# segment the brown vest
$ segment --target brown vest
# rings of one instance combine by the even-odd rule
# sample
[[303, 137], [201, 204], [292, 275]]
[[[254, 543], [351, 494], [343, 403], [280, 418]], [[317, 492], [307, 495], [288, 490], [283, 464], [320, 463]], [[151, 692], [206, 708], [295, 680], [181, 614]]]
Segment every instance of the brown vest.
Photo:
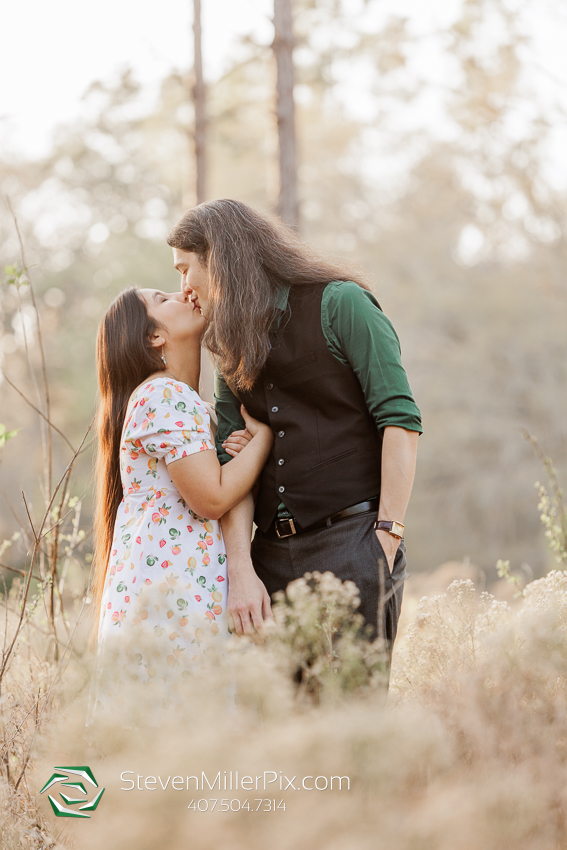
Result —
[[367, 408], [360, 384], [351, 367], [343, 364], [329, 350], [321, 325], [321, 299], [327, 284], [291, 287], [287, 308], [266, 363], [251, 391], [238, 394], [248, 411], [256, 418], [271, 426], [275, 436], [275, 444], [261, 476], [254, 522], [265, 532], [276, 517], [279, 502], [283, 502], [301, 526], [305, 527], [349, 506], [380, 494], [381, 439], [374, 421]]

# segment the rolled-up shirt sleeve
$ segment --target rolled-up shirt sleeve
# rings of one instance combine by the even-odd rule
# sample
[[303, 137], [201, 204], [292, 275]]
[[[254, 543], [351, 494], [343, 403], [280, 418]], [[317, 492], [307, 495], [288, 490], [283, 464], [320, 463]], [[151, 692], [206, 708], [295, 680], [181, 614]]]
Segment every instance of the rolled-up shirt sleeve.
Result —
[[351, 281], [337, 281], [328, 285], [324, 292], [321, 310], [322, 327], [329, 349], [339, 360], [352, 368], [360, 383], [368, 409], [380, 431], [387, 426], [395, 426], [422, 433], [421, 414], [414, 400], [405, 370], [402, 365], [399, 339], [391, 322], [383, 312], [375, 297], [368, 291]]
[[220, 373], [215, 372], [214, 379], [214, 401], [217, 418], [217, 430], [215, 442], [219, 462], [223, 464], [231, 460], [231, 456], [223, 449], [222, 444], [235, 430], [245, 430], [245, 423], [240, 412], [241, 402], [233, 393]]

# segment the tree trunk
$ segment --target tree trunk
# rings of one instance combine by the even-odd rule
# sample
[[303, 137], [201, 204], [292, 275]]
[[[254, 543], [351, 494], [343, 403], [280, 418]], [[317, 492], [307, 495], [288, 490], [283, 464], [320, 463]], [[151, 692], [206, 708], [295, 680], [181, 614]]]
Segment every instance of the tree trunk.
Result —
[[203, 78], [202, 55], [201, 10], [201, 0], [193, 0], [194, 10], [193, 26], [194, 40], [194, 76], [193, 97], [195, 117], [194, 139], [195, 145], [196, 187], [196, 200], [198, 205], [206, 199], [206, 92]]
[[294, 83], [293, 49], [294, 41], [292, 22], [292, 0], [274, 0], [274, 19], [275, 35], [273, 46], [277, 69], [277, 112], [279, 143], [280, 186], [279, 192], [278, 213], [284, 222], [297, 229], [299, 225], [299, 213], [297, 195], [297, 180], [295, 110], [293, 91]]

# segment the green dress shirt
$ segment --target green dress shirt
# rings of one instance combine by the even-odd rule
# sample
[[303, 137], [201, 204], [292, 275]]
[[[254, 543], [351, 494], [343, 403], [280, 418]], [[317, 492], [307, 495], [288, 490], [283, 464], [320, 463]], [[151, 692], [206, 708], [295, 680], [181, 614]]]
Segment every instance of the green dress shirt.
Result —
[[[420, 412], [414, 400], [401, 359], [400, 342], [392, 324], [382, 311], [375, 297], [368, 291], [351, 281], [332, 281], [324, 289], [321, 305], [321, 325], [329, 350], [342, 363], [350, 366], [360, 382], [366, 403], [379, 431], [388, 426], [394, 426], [422, 433]], [[214, 396], [218, 425], [216, 437], [217, 452], [221, 465], [232, 458], [221, 446], [234, 430], [244, 430], [245, 424], [240, 414], [241, 403], [232, 392], [221, 375], [216, 371]], [[272, 328], [272, 337], [276, 335], [283, 314], [287, 307], [289, 291], [288, 287], [282, 290], [277, 305], [279, 313]]]

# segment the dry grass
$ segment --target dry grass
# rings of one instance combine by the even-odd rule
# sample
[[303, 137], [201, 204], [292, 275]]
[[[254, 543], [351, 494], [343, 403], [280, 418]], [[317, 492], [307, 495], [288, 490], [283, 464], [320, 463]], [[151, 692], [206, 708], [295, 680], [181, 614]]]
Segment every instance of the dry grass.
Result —
[[[4, 764], [1, 788], [7, 807], [0, 839], [5, 848], [77, 847], [136, 848], [264, 848], [393, 848], [406, 850], [499, 850], [504, 847], [549, 850], [566, 846], [567, 648], [567, 573], [557, 571], [527, 586], [515, 609], [476, 589], [470, 580], [453, 582], [444, 594], [422, 599], [394, 656], [390, 692], [386, 703], [380, 677], [348, 677], [358, 640], [351, 633], [343, 669], [335, 652], [322, 661], [320, 629], [305, 622], [306, 583], [296, 586], [296, 620], [289, 602], [279, 611], [279, 633], [261, 648], [235, 640], [225, 658], [195, 673], [181, 716], [146, 728], [139, 712], [136, 728], [124, 729], [124, 714], [84, 728], [91, 660], [78, 652], [50, 692], [58, 665], [45, 661], [31, 623], [22, 632], [21, 645], [9, 669], [2, 700], [3, 736], [11, 757]], [[127, 770], [147, 777], [238, 771], [255, 776], [269, 770], [291, 776], [350, 776], [351, 791], [216, 792], [121, 790], [120, 773]], [[40, 789], [56, 765], [90, 765], [106, 793], [89, 823], [53, 817]], [[188, 809], [191, 799], [274, 799], [286, 802], [286, 812], [196, 812]], [[336, 584], [328, 576], [311, 589], [310, 604], [324, 617], [338, 601]], [[318, 646], [316, 698], [296, 675], [309, 646]], [[29, 752], [32, 758], [16, 793], [12, 786]], [[350, 588], [343, 592], [343, 615], [352, 605]], [[237, 705], [231, 708], [226, 683], [237, 690]], [[303, 622], [303, 643], [298, 647], [296, 622]], [[140, 710], [139, 698], [132, 690], [131, 699]]]

